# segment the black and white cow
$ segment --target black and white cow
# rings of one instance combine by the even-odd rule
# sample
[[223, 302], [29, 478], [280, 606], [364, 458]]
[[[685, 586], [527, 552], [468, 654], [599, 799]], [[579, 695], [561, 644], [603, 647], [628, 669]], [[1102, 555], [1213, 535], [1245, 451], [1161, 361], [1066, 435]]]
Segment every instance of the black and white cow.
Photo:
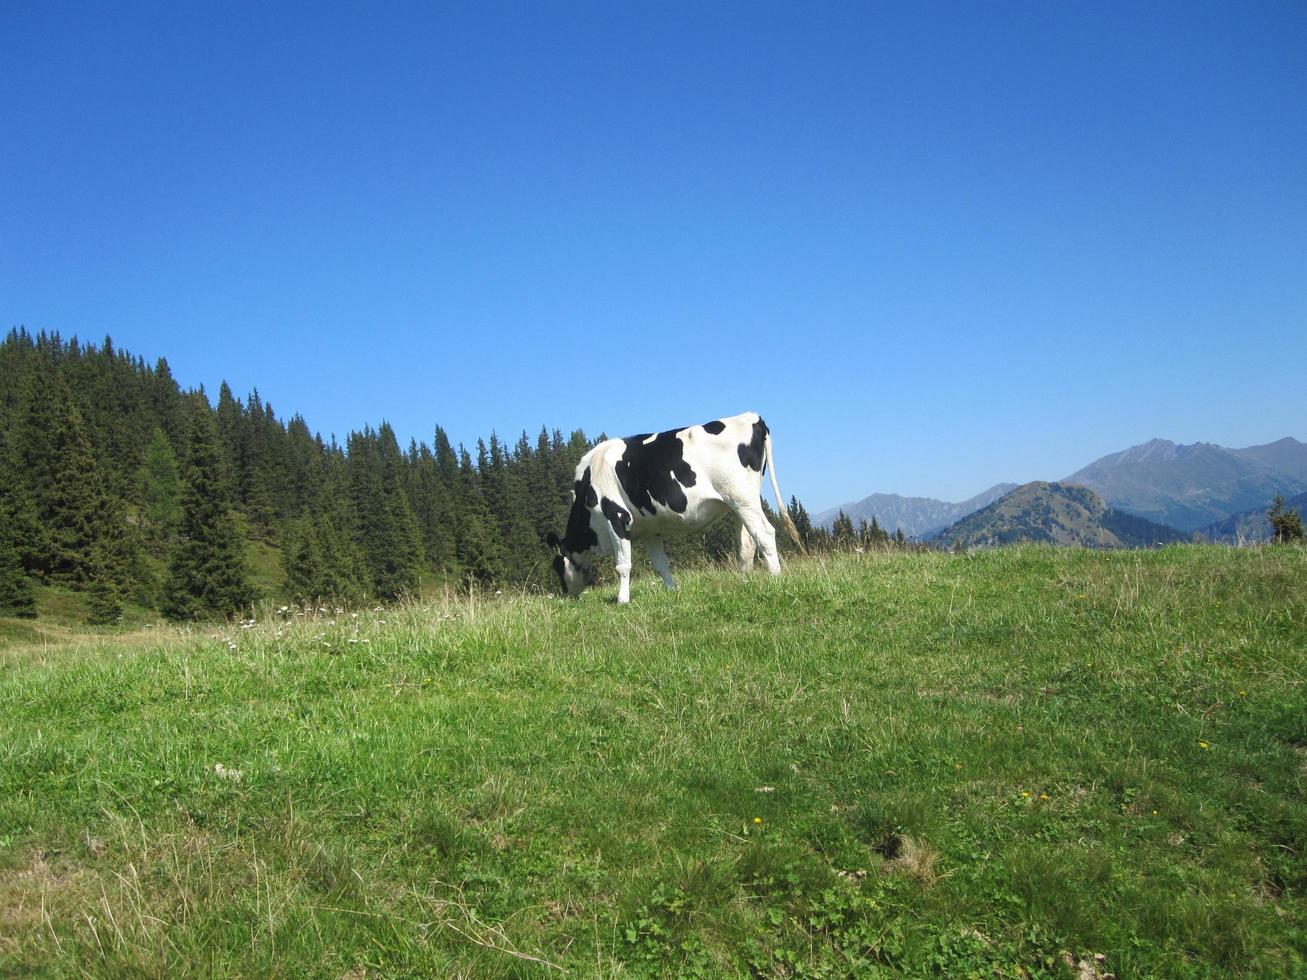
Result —
[[760, 415], [751, 412], [690, 427], [600, 442], [583, 457], [577, 467], [573, 503], [563, 538], [550, 533], [549, 544], [558, 551], [553, 563], [565, 596], [577, 597], [595, 581], [594, 562], [598, 555], [613, 555], [620, 583], [618, 603], [628, 603], [632, 542], [642, 543], [667, 588], [675, 588], [663, 539], [700, 530], [731, 512], [741, 519], [740, 558], [746, 571], [752, 567], [755, 549], [760, 550], [771, 574], [780, 573], [774, 529], [764, 513], [760, 493], [763, 471], [770, 470], [771, 483], [786, 530], [802, 551], [798, 534], [785, 508], [772, 461], [771, 437]]

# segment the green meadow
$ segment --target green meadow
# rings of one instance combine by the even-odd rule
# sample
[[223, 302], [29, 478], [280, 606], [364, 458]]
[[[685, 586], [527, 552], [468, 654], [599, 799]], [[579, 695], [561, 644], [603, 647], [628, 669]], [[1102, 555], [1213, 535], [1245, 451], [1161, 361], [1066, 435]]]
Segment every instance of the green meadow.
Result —
[[50, 636], [11, 620], [0, 628], [0, 872], [0, 975], [380, 977], [703, 976], [1303, 976], [1307, 957], [1307, 548], [1232, 549], [1186, 545], [1142, 553], [1023, 546], [968, 555], [876, 553], [794, 561], [777, 580], [718, 568], [685, 573], [675, 594], [646, 574], [622, 608], [606, 586], [573, 603], [542, 596], [463, 597], [360, 612], [268, 612], [256, 622], [182, 631], [161, 624], [118, 634]]

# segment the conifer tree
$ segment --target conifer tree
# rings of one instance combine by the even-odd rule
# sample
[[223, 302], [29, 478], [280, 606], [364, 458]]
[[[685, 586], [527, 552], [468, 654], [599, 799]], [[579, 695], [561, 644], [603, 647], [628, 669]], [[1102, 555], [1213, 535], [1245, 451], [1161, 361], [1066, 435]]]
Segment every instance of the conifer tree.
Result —
[[813, 527], [809, 514], [796, 496], [792, 496], [789, 507], [789, 511], [800, 538], [806, 548], [811, 542]]
[[1304, 537], [1304, 530], [1301, 516], [1297, 510], [1287, 508], [1282, 495], [1277, 495], [1268, 513], [1268, 519], [1272, 529], [1272, 540], [1277, 543], [1287, 543], [1301, 541]]
[[25, 552], [31, 552], [36, 545], [36, 527], [34, 513], [26, 490], [14, 476], [1, 439], [0, 441], [0, 615], [31, 617], [36, 615], [35, 589], [25, 567]]
[[310, 603], [318, 599], [318, 583], [322, 575], [321, 558], [311, 517], [306, 515], [289, 524], [282, 538], [282, 562], [287, 591], [293, 600], [300, 603]]
[[465, 584], [484, 583], [504, 578], [507, 557], [500, 536], [496, 531], [494, 519], [478, 485], [478, 476], [467, 451], [463, 450], [460, 455], [459, 478], [459, 490], [461, 509], [457, 553]]
[[138, 479], [140, 497], [142, 504], [142, 522], [147, 535], [148, 547], [158, 558], [167, 555], [181, 518], [181, 479], [177, 462], [171, 443], [161, 427], [156, 427], [152, 434]]
[[52, 578], [81, 588], [89, 583], [93, 574], [123, 576], [125, 567], [103, 567], [96, 558], [96, 549], [127, 538], [120, 508], [112, 506], [102, 473], [91, 450], [83, 417], [73, 402], [68, 385], [58, 371], [48, 367], [36, 377], [37, 387], [30, 399], [22, 435], [22, 462], [39, 521], [47, 533], [47, 550], [40, 563]]
[[121, 575], [114, 571], [119, 557], [102, 546], [97, 549], [88, 589], [89, 604], [88, 621], [93, 624], [110, 624], [116, 622], [121, 618], [123, 610], [123, 597], [120, 582]]
[[402, 461], [392, 428], [384, 423], [378, 432], [367, 431], [351, 435], [349, 443], [350, 494], [359, 546], [372, 592], [380, 598], [390, 600], [416, 591], [420, 582], [421, 544], [415, 519], [402, 486]]
[[26, 482], [18, 476], [17, 465], [0, 432], [0, 540], [6, 541], [16, 552], [20, 565], [25, 572], [36, 572], [42, 569], [42, 561], [48, 550], [48, 537], [38, 518], [36, 506]]
[[841, 509], [832, 525], [832, 534], [838, 547], [848, 547], [853, 543], [855, 536], [852, 520]]
[[[30, 578], [23, 567], [20, 555], [11, 538], [0, 527], [0, 615], [18, 616], [31, 618], [36, 616], [36, 603], [35, 592]], [[5, 516], [0, 512], [0, 521]]]
[[214, 422], [206, 401], [198, 397], [191, 413], [188, 452], [183, 480], [182, 515], [177, 542], [173, 550], [161, 609], [170, 619], [188, 620], [210, 615], [231, 616], [253, 600], [253, 593], [247, 581], [244, 565], [243, 542], [229, 507], [224, 485]]

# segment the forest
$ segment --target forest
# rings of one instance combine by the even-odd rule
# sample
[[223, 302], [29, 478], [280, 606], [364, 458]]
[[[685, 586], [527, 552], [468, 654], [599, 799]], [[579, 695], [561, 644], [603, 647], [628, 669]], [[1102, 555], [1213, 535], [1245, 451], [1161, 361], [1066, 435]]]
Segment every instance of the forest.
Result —
[[[541, 428], [534, 439], [524, 430], [511, 445], [492, 432], [469, 450], [435, 425], [430, 443], [413, 439], [403, 447], [387, 422], [324, 440], [299, 413], [282, 419], [255, 389], [242, 400], [223, 382], [214, 401], [206, 391], [179, 386], [163, 356], [151, 364], [105, 340], [97, 345], [14, 327], [0, 344], [0, 613], [35, 616], [40, 587], [53, 584], [85, 593], [91, 622], [113, 623], [128, 602], [179, 621], [232, 616], [262, 600], [347, 604], [410, 598], [431, 585], [461, 589], [506, 585], [535, 591], [554, 588], [545, 537], [564, 526], [577, 461], [595, 442], [582, 431]], [[809, 548], [892, 542], [879, 527], [853, 528], [846, 518], [830, 532], [814, 527], [799, 499], [791, 497], [790, 510]], [[670, 546], [678, 562], [727, 558], [736, 546], [736, 526], [724, 520], [703, 533]], [[256, 587], [249, 574], [249, 554], [260, 547], [280, 563], [278, 588]]]

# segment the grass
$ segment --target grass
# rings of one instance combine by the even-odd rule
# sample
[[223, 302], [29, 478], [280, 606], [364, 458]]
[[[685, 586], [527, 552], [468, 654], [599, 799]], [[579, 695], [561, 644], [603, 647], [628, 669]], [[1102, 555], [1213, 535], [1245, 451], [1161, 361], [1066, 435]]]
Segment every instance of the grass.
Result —
[[1071, 964], [1102, 954], [1117, 976], [1289, 976], [1307, 971], [1307, 550], [1184, 546], [1133, 554], [1023, 547], [964, 556], [873, 554], [794, 563], [779, 580], [712, 570], [686, 574], [676, 594], [643, 577], [624, 608], [604, 589], [574, 604], [540, 596], [458, 601], [188, 633], [166, 628], [0, 649], [0, 974], [382, 976], [1076, 975]]

